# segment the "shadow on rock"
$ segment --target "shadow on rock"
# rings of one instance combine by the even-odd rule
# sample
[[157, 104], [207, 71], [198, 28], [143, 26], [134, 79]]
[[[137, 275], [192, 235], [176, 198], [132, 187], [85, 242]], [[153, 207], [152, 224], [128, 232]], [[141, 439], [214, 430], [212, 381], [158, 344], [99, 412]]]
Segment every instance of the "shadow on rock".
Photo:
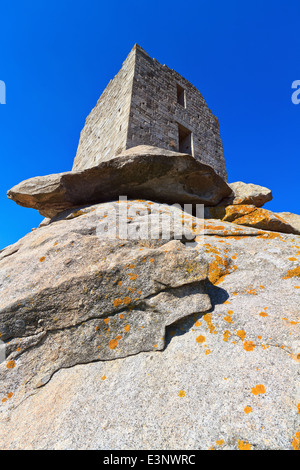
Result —
[[210, 298], [212, 306], [210, 309], [205, 312], [202, 312], [198, 314], [193, 314], [189, 316], [179, 320], [171, 325], [167, 327], [166, 331], [165, 344], [165, 348], [169, 345], [173, 337], [183, 335], [187, 333], [190, 329], [194, 327], [196, 321], [201, 319], [202, 317], [208, 313], [213, 313], [215, 306], [219, 304], [223, 304], [229, 297], [227, 291], [219, 287], [214, 285], [209, 281], [207, 279], [206, 284], [206, 291]]

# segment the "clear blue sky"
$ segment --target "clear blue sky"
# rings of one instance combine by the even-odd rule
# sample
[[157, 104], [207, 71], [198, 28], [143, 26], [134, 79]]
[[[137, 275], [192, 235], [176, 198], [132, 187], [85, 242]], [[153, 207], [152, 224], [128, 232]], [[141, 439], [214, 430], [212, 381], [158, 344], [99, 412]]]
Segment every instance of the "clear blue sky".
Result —
[[37, 0], [1, 2], [0, 53], [0, 79], [6, 83], [8, 104], [0, 105], [0, 140], [1, 170], [0, 198], [1, 216], [0, 249], [15, 242], [40, 223], [42, 217], [34, 210], [20, 207], [6, 198], [6, 191], [19, 182], [30, 177], [70, 170], [85, 119], [109, 81], [118, 71], [133, 45], [137, 43], [160, 62], [179, 72], [200, 90], [213, 112], [218, 116], [229, 178], [229, 182], [238, 181], [250, 182], [268, 187], [273, 190], [273, 201], [264, 206], [271, 210], [299, 213], [299, 164], [300, 106], [292, 103], [292, 82], [300, 79], [300, 0], [259, 0], [243, 1], [237, 0], [149, 1], [55, 0], [48, 2]]

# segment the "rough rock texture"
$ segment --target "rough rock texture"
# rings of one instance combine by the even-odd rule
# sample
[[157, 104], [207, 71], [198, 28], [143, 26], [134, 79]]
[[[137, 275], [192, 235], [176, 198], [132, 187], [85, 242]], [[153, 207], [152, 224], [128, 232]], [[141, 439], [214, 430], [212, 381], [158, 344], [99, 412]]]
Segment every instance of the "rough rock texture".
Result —
[[227, 182], [227, 175], [218, 120], [208, 107], [201, 93], [183, 77], [173, 70], [152, 59], [141, 47], [136, 44], [125, 61], [119, 73], [111, 80], [99, 99], [96, 105], [87, 118], [81, 134], [76, 156], [74, 161], [73, 170], [80, 170], [95, 166], [118, 155], [127, 149], [140, 145], [149, 145], [183, 153], [192, 154], [195, 159], [214, 168], [217, 173]]
[[21, 206], [37, 209], [44, 216], [50, 218], [67, 209], [78, 206], [117, 199], [124, 194], [129, 198], [144, 198], [172, 204], [196, 203], [209, 205], [215, 205], [222, 199], [230, 194], [231, 190], [227, 184], [210, 166], [200, 163], [190, 155], [174, 152], [149, 146], [140, 146], [128, 150], [115, 158], [101, 163], [97, 166], [83, 170], [31, 178], [15, 186], [7, 193], [8, 197]]
[[243, 205], [253, 205], [257, 207], [261, 207], [268, 201], [272, 200], [272, 193], [270, 189], [257, 185], [251, 183], [249, 184], [242, 182], [236, 182], [228, 184], [232, 190], [233, 194], [227, 198], [221, 201], [220, 205], [242, 204]]
[[[299, 423], [300, 393], [297, 383], [299, 370], [299, 273], [300, 237], [255, 229], [224, 221], [200, 220], [174, 207], [145, 201], [99, 204], [61, 214], [56, 220], [32, 232], [0, 253], [1, 291], [1, 331], [7, 350], [7, 359], [0, 364], [1, 404], [0, 445], [3, 449], [294, 449], [300, 447]], [[105, 223], [122, 205], [128, 208], [127, 225], [132, 238], [113, 240], [105, 236]], [[133, 237], [147, 222], [149, 215], [157, 237], [152, 239]], [[173, 223], [168, 235], [155, 216], [155, 211], [161, 214], [163, 224], [170, 215]], [[185, 223], [185, 237], [174, 241]]]
[[286, 221], [288, 223], [297, 231], [300, 233], [300, 215], [288, 212], [283, 212], [279, 213], [276, 213], [276, 215], [280, 217]]
[[234, 222], [235, 224], [248, 226], [270, 231], [280, 232], [285, 233], [300, 234], [300, 224], [296, 214], [284, 215], [287, 213], [278, 214], [268, 210], [256, 207], [253, 205], [231, 205], [227, 206], [205, 207], [205, 218], [215, 218], [224, 221]]

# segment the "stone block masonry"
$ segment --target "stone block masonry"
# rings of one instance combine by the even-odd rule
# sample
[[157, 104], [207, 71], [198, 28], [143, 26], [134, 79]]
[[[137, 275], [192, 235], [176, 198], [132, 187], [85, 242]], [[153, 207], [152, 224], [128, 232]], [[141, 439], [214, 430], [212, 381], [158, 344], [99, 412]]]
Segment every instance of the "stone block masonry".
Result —
[[190, 83], [175, 71], [152, 59], [140, 46], [135, 45], [125, 61], [120, 71], [108, 85], [101, 96], [96, 106], [91, 112], [81, 133], [77, 154], [74, 161], [73, 170], [79, 170], [97, 165], [101, 162], [109, 160], [127, 149], [140, 145], [149, 145], [192, 155], [198, 160], [213, 167], [222, 178], [227, 181], [227, 175], [218, 121], [209, 108], [200, 92]]

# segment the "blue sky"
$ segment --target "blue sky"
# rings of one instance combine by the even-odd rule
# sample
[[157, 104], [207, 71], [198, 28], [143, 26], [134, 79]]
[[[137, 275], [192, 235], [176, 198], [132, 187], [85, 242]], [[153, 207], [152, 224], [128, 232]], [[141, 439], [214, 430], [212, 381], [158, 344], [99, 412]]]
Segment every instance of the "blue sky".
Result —
[[179, 72], [200, 90], [213, 112], [218, 116], [229, 178], [229, 182], [240, 181], [262, 185], [272, 189], [274, 200], [265, 205], [266, 209], [299, 213], [299, 160], [300, 106], [292, 103], [292, 82], [300, 79], [300, 0], [264, 1], [202, 0], [188, 1], [166, 0], [138, 1], [64, 0], [48, 2], [15, 0], [10, 2], [1, 2], [0, 53], [0, 79], [6, 83], [7, 96], [5, 105], [0, 105], [0, 142], [1, 168], [0, 200], [1, 216], [0, 249], [15, 242], [40, 223], [42, 218], [37, 211], [20, 207], [6, 198], [6, 191], [19, 182], [30, 177], [70, 170], [85, 119], [109, 81], [118, 71], [133, 45], [137, 43], [160, 62]]

